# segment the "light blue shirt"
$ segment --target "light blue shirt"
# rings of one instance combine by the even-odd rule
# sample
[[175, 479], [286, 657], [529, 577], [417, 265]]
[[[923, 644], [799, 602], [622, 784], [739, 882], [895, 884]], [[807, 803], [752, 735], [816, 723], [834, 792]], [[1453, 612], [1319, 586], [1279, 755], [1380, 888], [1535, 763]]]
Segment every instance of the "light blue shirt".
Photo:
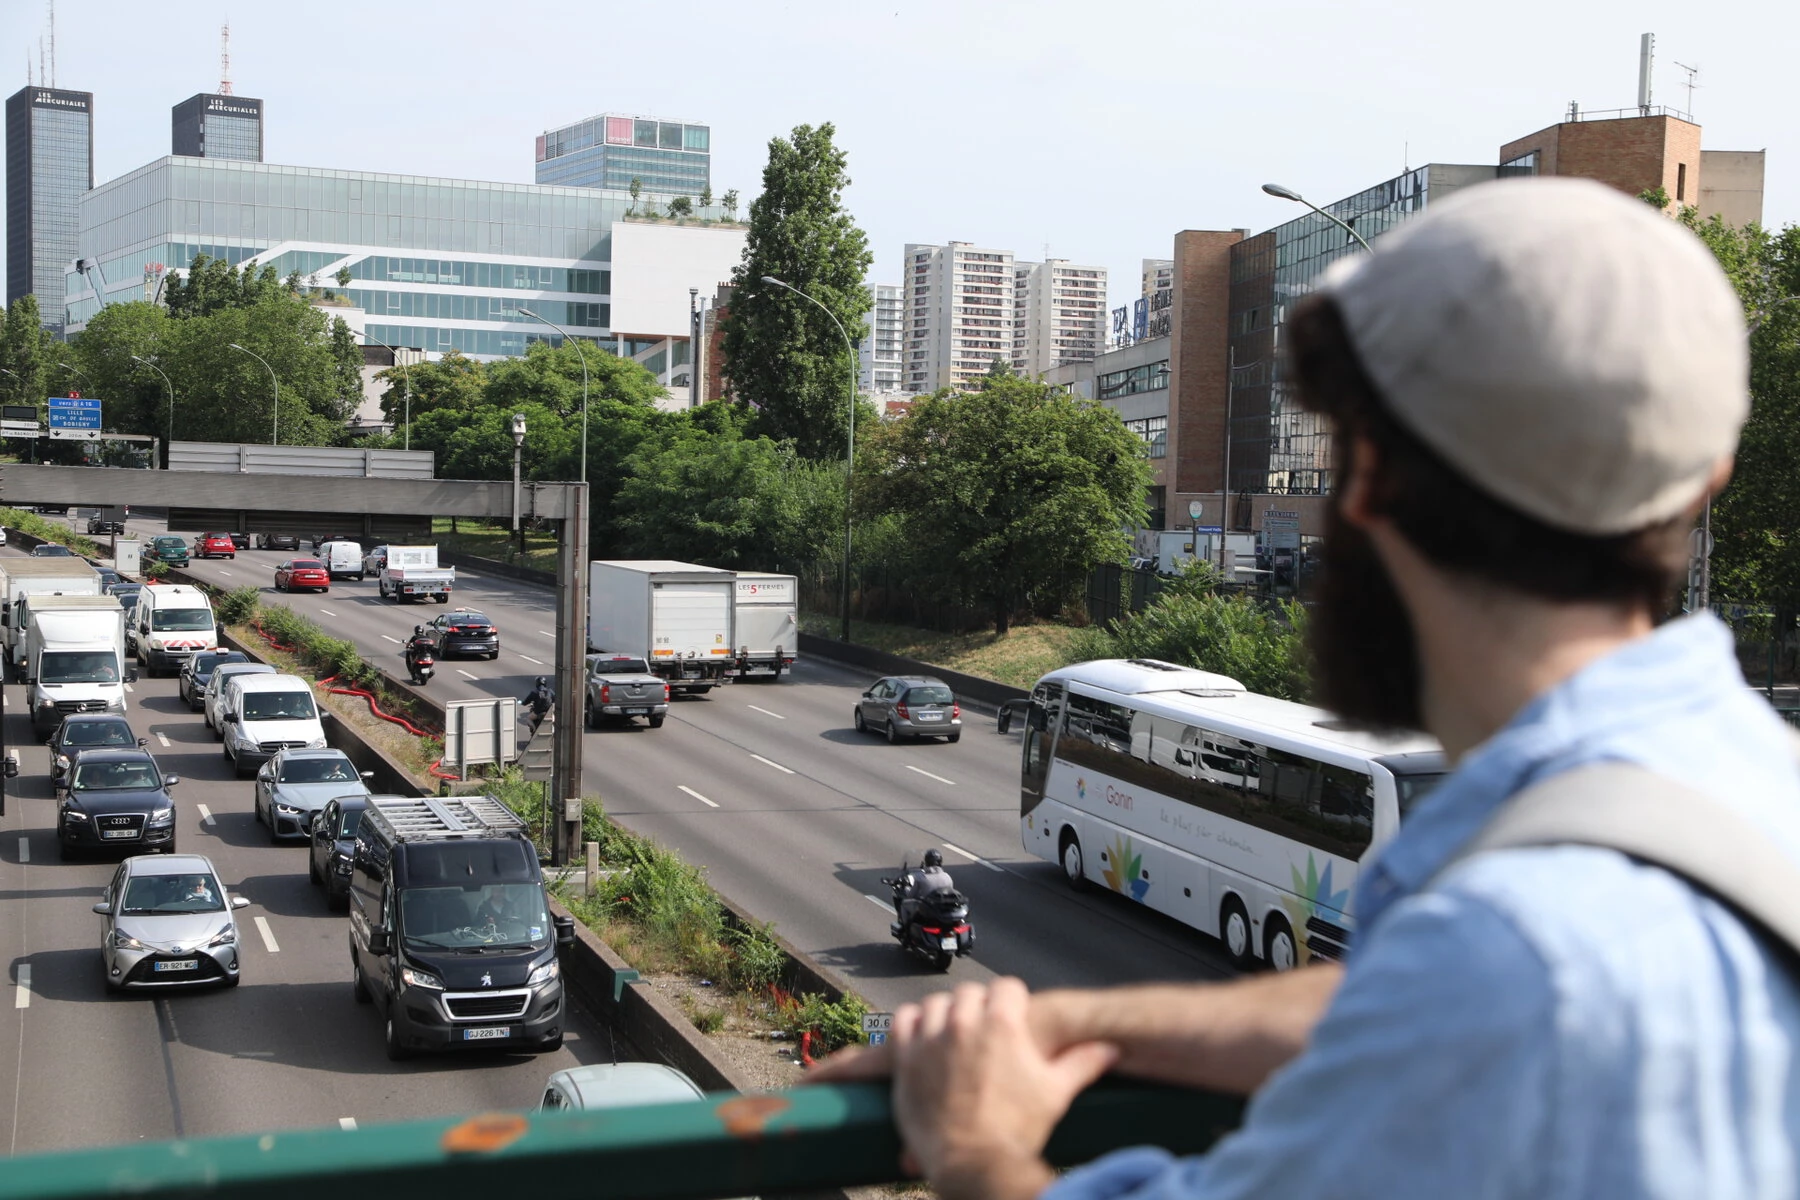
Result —
[[1430, 881], [1508, 797], [1534, 782], [1597, 760], [1628, 760], [1700, 788], [1737, 809], [1800, 863], [1800, 771], [1784, 724], [1742, 680], [1728, 630], [1710, 616], [1678, 620], [1612, 653], [1533, 701], [1439, 787], [1363, 875], [1356, 900], [1360, 934], [1340, 988], [1305, 1054], [1274, 1075], [1252, 1101], [1242, 1127], [1201, 1158], [1178, 1160], [1155, 1149], [1125, 1150], [1067, 1175], [1044, 1194], [1062, 1200], [1108, 1197], [1273, 1197], [1764, 1198], [1800, 1195], [1799, 988], [1782, 959], [1728, 910], [1674, 876], [1611, 851], [1571, 846], [1501, 851], [1466, 860]]

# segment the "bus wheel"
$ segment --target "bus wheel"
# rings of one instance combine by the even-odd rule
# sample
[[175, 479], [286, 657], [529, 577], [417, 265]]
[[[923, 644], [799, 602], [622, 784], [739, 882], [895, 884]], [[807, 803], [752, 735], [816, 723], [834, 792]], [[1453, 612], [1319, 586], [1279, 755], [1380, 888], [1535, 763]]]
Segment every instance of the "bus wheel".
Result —
[[1265, 932], [1265, 955], [1269, 968], [1278, 972], [1290, 971], [1298, 965], [1297, 947], [1290, 927], [1285, 919], [1279, 916], [1272, 916], [1268, 921]]
[[1220, 938], [1234, 965], [1244, 970], [1253, 968], [1255, 960], [1250, 922], [1244, 904], [1234, 895], [1227, 895], [1222, 903], [1220, 913]]
[[1067, 881], [1072, 888], [1078, 891], [1082, 890], [1086, 883], [1082, 850], [1077, 836], [1072, 829], [1065, 829], [1062, 835], [1060, 846], [1060, 858]]

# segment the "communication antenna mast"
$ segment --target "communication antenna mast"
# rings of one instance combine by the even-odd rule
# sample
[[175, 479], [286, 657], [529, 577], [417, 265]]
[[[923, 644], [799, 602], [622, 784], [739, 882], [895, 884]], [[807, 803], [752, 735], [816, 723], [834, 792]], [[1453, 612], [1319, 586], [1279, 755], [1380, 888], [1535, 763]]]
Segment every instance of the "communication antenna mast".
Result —
[[48, 14], [49, 72], [49, 86], [54, 89], [56, 85], [55, 23], [55, 0], [47, 0]]
[[1676, 66], [1687, 73], [1688, 78], [1684, 86], [1687, 92], [1687, 115], [1691, 118], [1693, 114], [1693, 92], [1703, 85], [1698, 85], [1695, 80], [1699, 70], [1698, 66], [1689, 66], [1675, 61]]
[[219, 87], [220, 95], [232, 95], [233, 91], [230, 78], [229, 35], [229, 25], [228, 21], [222, 25], [221, 38], [221, 81]]
[[45, 86], [46, 74], [46, 65], [44, 39], [40, 36], [39, 43], [38, 86]]

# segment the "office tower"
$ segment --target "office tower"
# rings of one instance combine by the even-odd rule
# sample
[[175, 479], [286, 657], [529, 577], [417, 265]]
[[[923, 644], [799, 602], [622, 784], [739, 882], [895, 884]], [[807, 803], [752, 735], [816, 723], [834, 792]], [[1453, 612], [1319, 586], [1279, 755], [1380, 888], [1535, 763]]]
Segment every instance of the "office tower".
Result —
[[65, 321], [65, 272], [77, 255], [78, 199], [93, 182], [93, 94], [28, 85], [6, 101], [7, 247], [7, 304], [27, 294], [36, 294], [43, 325], [60, 333]]

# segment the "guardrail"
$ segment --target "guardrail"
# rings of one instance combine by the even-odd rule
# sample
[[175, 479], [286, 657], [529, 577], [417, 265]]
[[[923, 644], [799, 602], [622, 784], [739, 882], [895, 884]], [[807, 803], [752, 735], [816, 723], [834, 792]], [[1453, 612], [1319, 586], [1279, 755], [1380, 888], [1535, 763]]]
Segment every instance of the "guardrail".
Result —
[[[897, 1182], [900, 1148], [886, 1086], [865, 1084], [798, 1088], [776, 1093], [715, 1095], [688, 1103], [570, 1113], [498, 1113], [341, 1130], [329, 1128], [76, 1150], [11, 1158], [0, 1173], [0, 1199], [35, 1200], [206, 1195], [227, 1200], [313, 1200], [341, 1188], [377, 1186], [440, 1200], [489, 1200], [525, 1189], [539, 1195], [606, 1195], [609, 1200], [692, 1200]], [[1051, 1139], [1046, 1155], [1054, 1166], [1077, 1165], [1115, 1148], [1154, 1143], [1181, 1154], [1203, 1151], [1241, 1119], [1242, 1101], [1213, 1094], [1107, 1081], [1080, 1096]]]

